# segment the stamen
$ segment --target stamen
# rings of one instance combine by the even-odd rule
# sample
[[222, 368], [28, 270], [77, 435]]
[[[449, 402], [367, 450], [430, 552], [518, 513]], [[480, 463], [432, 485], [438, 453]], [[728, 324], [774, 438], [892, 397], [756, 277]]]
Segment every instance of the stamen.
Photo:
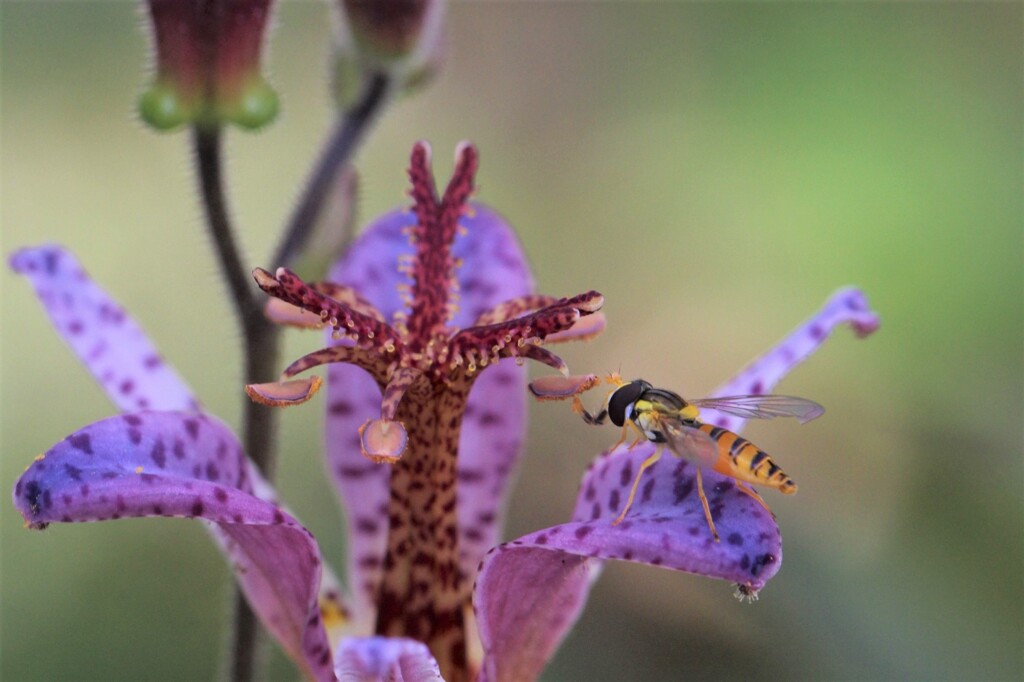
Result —
[[322, 379], [315, 375], [309, 378], [259, 384], [250, 384], [245, 387], [246, 392], [254, 402], [276, 407], [284, 407], [304, 403], [313, 397], [322, 385]]
[[401, 422], [380, 419], [376, 420], [368, 420], [359, 428], [360, 444], [362, 454], [375, 463], [393, 464], [399, 460], [406, 447], [407, 441], [407, 433]]

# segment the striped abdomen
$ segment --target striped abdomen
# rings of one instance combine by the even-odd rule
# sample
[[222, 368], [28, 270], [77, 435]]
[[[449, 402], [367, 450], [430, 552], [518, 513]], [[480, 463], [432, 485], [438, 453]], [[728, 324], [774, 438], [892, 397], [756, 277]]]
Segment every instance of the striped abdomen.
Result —
[[774, 488], [785, 494], [796, 493], [797, 485], [781, 468], [776, 465], [769, 455], [749, 441], [730, 431], [707, 424], [701, 424], [698, 428], [706, 433], [718, 444], [719, 456], [714, 468], [718, 472], [745, 482]]

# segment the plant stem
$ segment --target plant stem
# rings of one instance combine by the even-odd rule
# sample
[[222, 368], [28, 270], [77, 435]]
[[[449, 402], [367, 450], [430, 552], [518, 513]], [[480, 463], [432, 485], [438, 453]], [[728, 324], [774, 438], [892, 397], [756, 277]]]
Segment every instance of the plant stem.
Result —
[[276, 267], [290, 263], [301, 250], [317, 222], [326, 197], [338, 173], [351, 159], [355, 150], [379, 112], [387, 101], [391, 82], [385, 74], [374, 74], [369, 78], [360, 98], [352, 108], [346, 111], [336, 125], [305, 187], [303, 194], [294, 209], [271, 264]]
[[[245, 360], [244, 379], [247, 384], [273, 381], [278, 349], [278, 329], [263, 316], [262, 307], [247, 269], [243, 266], [231, 224], [222, 174], [221, 128], [217, 127], [196, 126], [193, 137], [201, 196], [209, 232], [212, 237], [223, 275], [227, 282], [244, 337]], [[268, 480], [272, 479], [276, 461], [276, 412], [247, 400], [243, 401], [242, 441], [246, 452]], [[256, 618], [243, 595], [235, 589], [234, 623], [231, 662], [227, 677], [236, 682], [246, 682], [254, 678], [260, 646], [259, 630]]]

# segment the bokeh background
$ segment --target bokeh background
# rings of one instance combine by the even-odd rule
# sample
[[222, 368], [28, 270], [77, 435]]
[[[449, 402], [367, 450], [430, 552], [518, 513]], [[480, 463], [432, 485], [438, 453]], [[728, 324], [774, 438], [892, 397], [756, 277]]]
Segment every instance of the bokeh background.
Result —
[[[707, 392], [816, 309], [841, 284], [861, 285], [883, 317], [882, 331], [863, 342], [844, 329], [779, 388], [826, 404], [827, 417], [805, 427], [757, 423], [748, 431], [802, 484], [795, 498], [766, 493], [785, 536], [785, 565], [754, 606], [737, 604], [727, 583], [643, 566], [609, 563], [578, 625], [545, 674], [545, 680], [792, 679], [1020, 679], [1024, 674], [1024, 532], [1021, 419], [1024, 412], [1024, 285], [1022, 23], [1021, 3], [803, 4], [473, 3], [451, 6], [449, 61], [433, 86], [391, 107], [358, 157], [363, 219], [404, 201], [407, 152], [418, 137], [433, 141], [438, 177], [447, 178], [456, 141], [472, 138], [483, 152], [479, 197], [502, 211], [518, 228], [542, 292], [564, 295], [595, 287], [607, 295], [608, 330], [598, 341], [564, 350], [575, 371], [621, 370], [696, 397]], [[236, 329], [198, 216], [185, 134], [155, 135], [134, 120], [134, 99], [147, 79], [147, 43], [130, 2], [4, 2], [2, 9], [2, 234], [4, 254], [23, 244], [60, 241], [137, 317], [214, 413], [237, 425], [242, 394]], [[2, 503], [2, 679], [6, 680], [185, 680], [214, 678], [220, 669], [228, 600], [229, 574], [197, 523], [145, 519], [26, 532], [9, 502]], [[251, 264], [264, 263], [332, 116], [326, 73], [330, 24], [323, 2], [284, 2], [279, 8], [268, 68], [285, 107], [278, 122], [261, 134], [230, 133], [232, 198]], [[25, 282], [2, 273], [2, 490], [39, 453], [77, 428], [114, 411], [50, 329]], [[588, 429], [560, 405], [532, 405], [527, 451], [509, 513], [508, 538], [567, 519], [585, 464], [616, 437], [613, 430]], [[320, 475], [320, 405], [284, 412], [279, 488], [337, 566], [344, 552], [333, 493]], [[319, 338], [292, 334], [281, 362], [316, 346]], [[272, 679], [295, 679], [288, 662], [274, 653]]]

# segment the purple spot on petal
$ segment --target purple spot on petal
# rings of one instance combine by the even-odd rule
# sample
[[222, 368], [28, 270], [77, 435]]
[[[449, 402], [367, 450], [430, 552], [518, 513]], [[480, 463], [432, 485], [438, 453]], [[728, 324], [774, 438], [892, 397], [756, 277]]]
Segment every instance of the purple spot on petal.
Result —
[[623, 467], [620, 473], [620, 486], [625, 486], [630, 484], [632, 480], [633, 476], [632, 471], [632, 463], [628, 460]]
[[194, 419], [186, 419], [184, 423], [185, 428], [189, 436], [194, 440], [198, 438], [199, 430], [199, 425], [198, 420]]
[[166, 465], [166, 450], [165, 445], [162, 439], [158, 439], [154, 445], [150, 455], [150, 457], [157, 467], [163, 469]]
[[200, 499], [196, 499], [191, 509], [191, 516], [196, 517], [200, 517], [204, 511], [204, 507], [203, 503]]
[[329, 408], [329, 414], [336, 416], [344, 416], [352, 413], [353, 407], [351, 403], [343, 400], [338, 400], [331, 404]]
[[743, 546], [744, 542], [742, 535], [736, 532], [732, 532], [728, 537], [727, 540], [730, 545], [739, 546]]
[[574, 532], [575, 538], [582, 540], [589, 534], [593, 531], [593, 528], [589, 526], [584, 525], [576, 528]]
[[92, 455], [93, 453], [91, 446], [91, 440], [89, 435], [84, 433], [70, 435], [68, 438], [69, 443], [75, 448], [87, 454]]
[[377, 532], [379, 528], [379, 524], [375, 519], [367, 517], [360, 517], [356, 519], [356, 524], [355, 524], [357, 532], [368, 534], [373, 534]]
[[673, 488], [674, 499], [673, 504], [677, 505], [681, 503], [687, 498], [694, 488], [694, 480], [689, 478], [682, 478], [682, 477], [675, 480]]
[[503, 420], [501, 415], [493, 411], [485, 411], [480, 416], [478, 421], [481, 426], [490, 426], [502, 423]]
[[649, 502], [651, 498], [656, 481], [653, 477], [645, 483], [641, 491], [641, 502], [644, 503]]

